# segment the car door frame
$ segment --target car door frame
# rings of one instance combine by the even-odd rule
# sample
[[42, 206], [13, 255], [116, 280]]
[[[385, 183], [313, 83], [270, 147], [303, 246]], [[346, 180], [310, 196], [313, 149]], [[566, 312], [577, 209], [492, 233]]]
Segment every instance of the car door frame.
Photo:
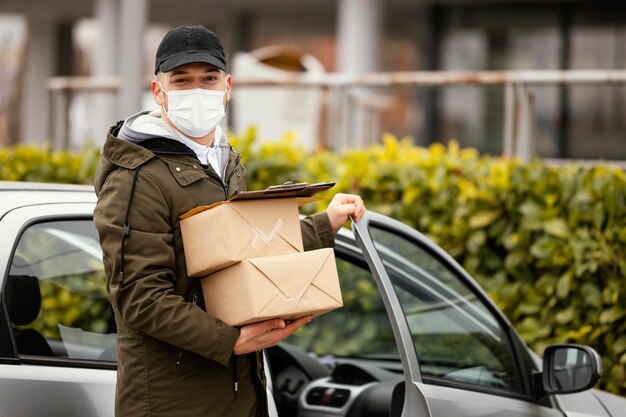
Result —
[[[416, 352], [408, 325], [395, 290], [368, 231], [371, 225], [393, 233], [415, 243], [448, 266], [451, 270], [478, 298], [504, 329], [511, 345], [522, 387], [522, 394], [511, 393], [511, 397], [558, 410], [560, 409], [551, 395], [539, 403], [533, 398], [533, 374], [539, 372], [532, 361], [525, 345], [510, 322], [473, 278], [461, 267], [455, 259], [425, 236], [408, 225], [378, 213], [368, 211], [362, 219], [352, 224], [352, 228], [357, 244], [361, 249], [381, 292], [398, 346], [405, 375], [405, 394], [404, 407], [416, 407], [410, 403], [417, 399], [417, 409], [424, 413], [424, 403], [428, 408], [428, 402], [425, 393], [429, 390], [424, 385]], [[402, 412], [402, 416], [419, 415]]]
[[432, 417], [431, 409], [421, 386], [423, 382], [419, 365], [410, 330], [407, 323], [399, 300], [371, 238], [367, 227], [372, 223], [378, 223], [378, 213], [367, 212], [358, 223], [353, 221], [352, 229], [358, 246], [359, 246], [377, 284], [390, 321], [398, 349], [405, 379], [404, 394], [401, 417], [417, 416], [422, 417]]

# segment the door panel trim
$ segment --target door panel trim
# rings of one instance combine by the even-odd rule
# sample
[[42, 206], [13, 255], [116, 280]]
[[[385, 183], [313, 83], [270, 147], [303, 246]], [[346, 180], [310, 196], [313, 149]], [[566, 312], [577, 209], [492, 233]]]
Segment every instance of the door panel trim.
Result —
[[405, 384], [405, 391], [402, 417], [431, 417], [432, 415], [427, 399], [418, 385], [422, 382], [421, 372], [419, 366], [416, 353], [410, 331], [399, 300], [371, 238], [369, 234], [369, 223], [376, 223], [374, 213], [366, 212], [363, 218], [357, 223], [353, 221], [353, 230], [357, 243], [361, 249], [377, 284], [387, 311], [398, 348], [404, 372]]

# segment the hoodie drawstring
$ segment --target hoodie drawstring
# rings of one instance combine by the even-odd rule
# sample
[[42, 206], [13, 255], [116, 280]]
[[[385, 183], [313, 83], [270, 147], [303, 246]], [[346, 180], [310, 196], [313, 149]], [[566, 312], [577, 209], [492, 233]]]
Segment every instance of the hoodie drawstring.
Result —
[[125, 215], [124, 223], [122, 233], [120, 257], [119, 287], [123, 287], [124, 277], [124, 265], [125, 243], [130, 234], [129, 213], [130, 213], [131, 205], [134, 194], [138, 174], [140, 167], [137, 167], [134, 171], [133, 180], [131, 185], [131, 189], [127, 209]]

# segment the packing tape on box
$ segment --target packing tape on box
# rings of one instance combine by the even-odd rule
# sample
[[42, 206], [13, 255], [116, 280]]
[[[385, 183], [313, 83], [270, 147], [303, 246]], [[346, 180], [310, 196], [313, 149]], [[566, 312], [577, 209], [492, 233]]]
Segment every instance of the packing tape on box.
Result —
[[270, 246], [272, 242], [278, 235], [284, 224], [283, 220], [279, 218], [271, 232], [267, 235], [257, 226], [252, 227], [255, 234], [251, 240], [251, 244], [254, 249], [258, 249], [260, 245], [260, 240], [268, 246]]

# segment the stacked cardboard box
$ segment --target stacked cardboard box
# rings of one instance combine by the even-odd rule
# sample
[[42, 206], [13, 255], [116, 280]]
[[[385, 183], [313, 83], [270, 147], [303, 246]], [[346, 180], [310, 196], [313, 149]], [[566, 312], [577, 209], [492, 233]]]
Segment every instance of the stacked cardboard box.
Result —
[[264, 195], [251, 193], [213, 206], [196, 208], [181, 218], [181, 229], [189, 277], [201, 277], [206, 311], [230, 325], [236, 326], [278, 317], [289, 320], [310, 314], [318, 315], [342, 306], [342, 301], [333, 249], [326, 249], [304, 252], [298, 212], [299, 206], [315, 199], [298, 197], [295, 193], [282, 193], [278, 199], [275, 194]]

